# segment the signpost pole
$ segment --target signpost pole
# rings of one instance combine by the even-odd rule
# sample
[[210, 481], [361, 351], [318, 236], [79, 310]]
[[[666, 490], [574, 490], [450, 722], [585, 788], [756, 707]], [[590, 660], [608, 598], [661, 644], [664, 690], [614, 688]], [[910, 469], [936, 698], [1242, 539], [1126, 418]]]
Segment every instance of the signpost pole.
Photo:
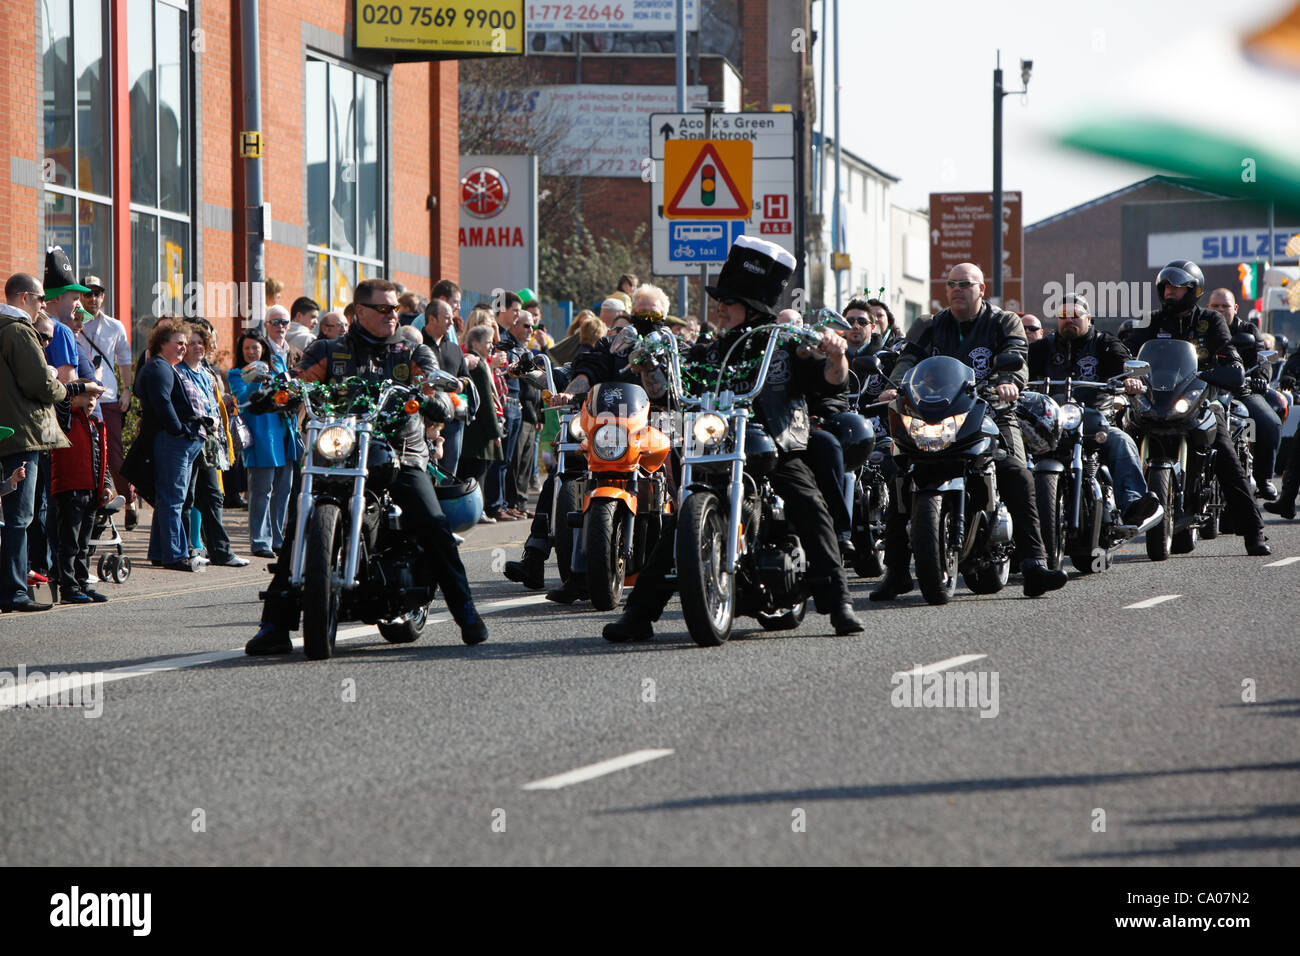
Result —
[[[701, 283], [700, 292], [701, 314], [700, 319], [701, 329], [706, 328], [707, 314], [707, 294], [705, 290], [708, 283], [708, 269], [707, 264], [701, 263]], [[704, 108], [705, 117], [704, 126], [704, 140], [710, 140], [712, 133], [712, 123], [711, 118], [713, 109], [711, 104], [706, 104]]]
[[1003, 248], [1002, 227], [1002, 115], [1003, 83], [999, 50], [994, 75], [993, 104], [993, 175], [992, 268], [993, 272], [990, 298], [996, 306], [1001, 307], [1003, 298], [1002, 255]]
[[[686, 45], [685, 0], [676, 0], [676, 109], [678, 113], [684, 113], [686, 109], [686, 74], [687, 60]], [[677, 289], [677, 304], [682, 318], [689, 314], [688, 295], [688, 277], [683, 274], [678, 276]], [[701, 322], [704, 317], [703, 299], [701, 301]], [[656, 135], [652, 129], [651, 136]]]
[[[252, 324], [261, 324], [265, 310], [265, 210], [263, 202], [262, 160], [260, 155], [244, 159], [244, 214], [245, 218], [247, 286], [250, 301], [246, 319]], [[259, 0], [241, 0], [240, 8], [243, 105], [242, 113], [243, 130], [261, 133], [259, 13]]]
[[[833, 33], [835, 48], [833, 52], [834, 70], [834, 80], [835, 170], [832, 215], [832, 253], [841, 253], [839, 232], [842, 226], [840, 214], [841, 180], [841, 150], [840, 95], [838, 25], [839, 0], [834, 0], [833, 21]], [[842, 298], [842, 270], [833, 268], [837, 264], [832, 256], [832, 265], [835, 277], [835, 299], [832, 307], [838, 309]]]

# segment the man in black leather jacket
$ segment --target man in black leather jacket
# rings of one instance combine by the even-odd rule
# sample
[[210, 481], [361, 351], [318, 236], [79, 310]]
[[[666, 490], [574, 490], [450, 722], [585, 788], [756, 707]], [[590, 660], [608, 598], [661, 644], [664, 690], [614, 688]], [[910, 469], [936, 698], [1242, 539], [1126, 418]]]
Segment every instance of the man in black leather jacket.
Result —
[[[440, 508], [427, 468], [428, 454], [424, 421], [447, 421], [452, 410], [441, 402], [425, 402], [424, 414], [408, 416], [395, 449], [401, 468], [389, 491], [402, 510], [406, 529], [421, 545], [433, 567], [434, 579], [466, 644], [478, 644], [488, 638], [487, 627], [475, 609], [465, 569], [450, 527]], [[309, 381], [328, 382], [358, 376], [369, 379], [408, 382], [420, 375], [429, 375], [438, 369], [436, 358], [427, 345], [413, 345], [398, 333], [397, 296], [394, 284], [380, 278], [359, 282], [354, 293], [356, 321], [346, 335], [334, 340], [318, 339], [305, 351], [296, 371], [298, 377]], [[260, 628], [244, 649], [250, 655], [291, 653], [290, 631], [298, 628], [300, 607], [288, 593], [292, 536], [287, 530], [264, 604]], [[286, 527], [290, 528], [296, 523], [298, 483], [295, 479]]]
[[[810, 427], [806, 397], [842, 392], [848, 373], [843, 337], [826, 331], [818, 348], [823, 357], [801, 356], [793, 344], [776, 348], [765, 387], [753, 403], [753, 418], [764, 425], [780, 451], [780, 459], [769, 479], [784, 501], [807, 555], [816, 610], [829, 614], [836, 634], [858, 633], [864, 628], [853, 610], [830, 516], [811, 471], [799, 455], [806, 447]], [[720, 334], [708, 342], [694, 346], [686, 355], [685, 364], [702, 366], [699, 386], [712, 388], [717, 371], [730, 348], [749, 327], [774, 321], [776, 304], [794, 270], [794, 257], [773, 243], [742, 235], [732, 247], [717, 284], [706, 289], [719, 304], [716, 314]], [[646, 566], [640, 573], [621, 617], [604, 628], [604, 636], [610, 641], [643, 640], [651, 638], [654, 626], [675, 591], [665, 580], [674, 563], [674, 526], [671, 515]], [[751, 335], [732, 357], [728, 367], [739, 372], [728, 384], [739, 393], [752, 387], [757, 362], [767, 344], [767, 335]]]
[[[1081, 296], [1069, 292], [1062, 304], [1056, 331], [1028, 345], [1029, 377], [1033, 380], [1071, 378], [1086, 381], [1102, 381], [1125, 374], [1125, 362], [1133, 356], [1117, 338], [1093, 326], [1087, 301]], [[1121, 429], [1112, 425], [1106, 429], [1107, 437], [1101, 445], [1102, 458], [1114, 481], [1117, 503], [1122, 511], [1124, 524], [1139, 526], [1155, 515], [1160, 506], [1158, 498], [1149, 492], [1142, 472], [1139, 454], [1133, 439]], [[1074, 396], [1087, 399], [1093, 389], [1080, 389]], [[1043, 391], [1056, 396], [1061, 389], [1054, 387]]]
[[[1201, 370], [1217, 365], [1242, 367], [1241, 357], [1232, 346], [1227, 324], [1219, 313], [1199, 308], [1196, 303], [1203, 290], [1204, 278], [1198, 266], [1189, 260], [1177, 260], [1167, 265], [1157, 276], [1157, 291], [1162, 303], [1160, 310], [1149, 314], [1136, 324], [1127, 345], [1136, 355], [1145, 342], [1158, 338], [1173, 338], [1191, 342], [1197, 349]], [[1247, 554], [1264, 557], [1272, 552], [1265, 542], [1261, 514], [1250, 492], [1247, 479], [1227, 433], [1226, 420], [1220, 409], [1215, 410], [1219, 420], [1215, 441], [1215, 469], [1235, 532], [1245, 538]], [[1127, 384], [1131, 391], [1141, 390], [1141, 382], [1130, 380]]]
[[1246, 408], [1255, 426], [1255, 440], [1253, 444], [1253, 472], [1259, 496], [1266, 500], [1275, 500], [1279, 494], [1271, 481], [1281, 436], [1282, 423], [1269, 403], [1267, 396], [1271, 369], [1257, 369], [1258, 353], [1266, 348], [1262, 335], [1255, 325], [1240, 317], [1235, 297], [1229, 289], [1219, 288], [1211, 292], [1208, 308], [1222, 316], [1227, 324], [1229, 333], [1248, 373], [1247, 381], [1233, 394]]
[[[930, 322], [915, 327], [894, 369], [892, 381], [900, 385], [905, 374], [924, 358], [940, 355], [952, 356], [974, 369], [977, 383], [989, 382], [997, 355], [1014, 354], [1024, 362], [1028, 347], [1019, 315], [996, 308], [983, 299], [985, 286], [981, 270], [972, 263], [961, 263], [951, 270], [947, 279], [949, 308], [937, 313]], [[1013, 405], [1028, 378], [1023, 364], [1018, 371], [1001, 376], [1010, 380], [996, 385], [1002, 404], [992, 406], [1007, 456], [995, 466], [1000, 496], [1012, 517], [1013, 535], [1023, 560], [1024, 594], [1031, 598], [1063, 586], [1068, 576], [1061, 570], [1049, 570], [1039, 527], [1033, 480], [1025, 464], [1025, 452]], [[911, 555], [908, 528], [911, 496], [900, 487], [886, 527], [885, 544], [887, 575], [869, 597], [874, 601], [886, 601], [911, 591], [914, 586], [909, 567]], [[879, 401], [893, 400], [897, 390], [889, 389], [880, 394]]]

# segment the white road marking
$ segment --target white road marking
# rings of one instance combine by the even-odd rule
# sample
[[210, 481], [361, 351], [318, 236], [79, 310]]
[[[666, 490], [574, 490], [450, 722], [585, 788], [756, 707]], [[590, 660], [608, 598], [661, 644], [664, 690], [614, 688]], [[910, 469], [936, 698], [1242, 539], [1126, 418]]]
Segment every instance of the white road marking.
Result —
[[1125, 606], [1124, 609], [1147, 609], [1168, 601], [1182, 597], [1178, 594], [1172, 594], [1168, 595], [1161, 595]]
[[1267, 568], [1274, 567], [1284, 567], [1300, 561], [1300, 556], [1293, 556], [1269, 563], [1262, 566]]
[[[70, 693], [74, 690], [100, 681], [107, 683], [229, 660], [241, 659], [245, 656], [243, 648], [233, 650], [208, 652], [180, 657], [165, 658], [98, 672], [76, 672], [75, 676], [0, 687], [0, 711], [21, 707], [31, 702]], [[489, 613], [545, 602], [545, 595], [532, 595], [491, 602], [478, 607], [479, 613]], [[338, 629], [336, 644], [377, 636], [379, 631], [373, 626], [362, 625]], [[52, 665], [44, 668], [28, 668], [46, 675], [70, 672], [75, 665]], [[429, 617], [427, 625], [446, 623], [451, 617], [445, 613]], [[302, 638], [293, 638], [294, 649], [302, 649]]]
[[576, 784], [672, 754], [675, 750], [659, 748], [639, 750], [622, 756], [603, 761], [550, 777], [531, 782], [522, 787], [526, 790], [552, 790]]
[[908, 671], [901, 672], [910, 675], [922, 675], [940, 671], [974, 661], [986, 658], [987, 654], [970, 654], [947, 659], [942, 661], [926, 665], [919, 665]]

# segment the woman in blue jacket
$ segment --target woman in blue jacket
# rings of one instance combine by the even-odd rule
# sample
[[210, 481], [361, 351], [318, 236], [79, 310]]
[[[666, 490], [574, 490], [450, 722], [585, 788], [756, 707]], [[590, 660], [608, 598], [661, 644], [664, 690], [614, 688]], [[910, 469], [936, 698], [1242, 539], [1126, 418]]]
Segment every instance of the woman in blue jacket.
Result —
[[[251, 554], [272, 559], [281, 546], [292, 484], [294, 467], [301, 455], [303, 446], [294, 421], [279, 412], [257, 414], [239, 413], [251, 436], [251, 443], [243, 449], [243, 461], [247, 476]], [[245, 383], [241, 374], [243, 367], [255, 361], [263, 361], [274, 373], [287, 374], [287, 369], [283, 358], [275, 353], [260, 333], [248, 331], [242, 334], [235, 349], [235, 363], [226, 374], [231, 391], [241, 405], [260, 387], [258, 383]]]

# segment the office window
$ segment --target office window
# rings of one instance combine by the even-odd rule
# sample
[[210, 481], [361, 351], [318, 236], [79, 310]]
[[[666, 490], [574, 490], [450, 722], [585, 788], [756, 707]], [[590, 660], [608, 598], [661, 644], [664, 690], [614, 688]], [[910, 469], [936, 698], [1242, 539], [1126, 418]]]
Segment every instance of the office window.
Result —
[[[43, 110], [44, 143], [42, 174], [45, 185], [45, 244], [62, 246], [80, 277], [89, 271], [102, 276], [110, 285], [113, 268], [110, 164], [112, 140], [107, 0], [45, 0], [42, 6]], [[112, 313], [116, 308], [111, 290], [105, 307]]]
[[379, 79], [329, 60], [313, 56], [306, 61], [306, 140], [308, 244], [304, 265], [304, 287], [321, 306], [340, 309], [351, 300], [357, 282], [385, 273], [382, 255], [384, 230], [383, 203], [382, 117], [383, 85]]
[[193, 142], [190, 22], [188, 8], [168, 0], [126, 0], [129, 24], [128, 65], [131, 135], [131, 223], [133, 342], [143, 342], [159, 314], [181, 314], [185, 305], [185, 284], [193, 278], [192, 245]]

